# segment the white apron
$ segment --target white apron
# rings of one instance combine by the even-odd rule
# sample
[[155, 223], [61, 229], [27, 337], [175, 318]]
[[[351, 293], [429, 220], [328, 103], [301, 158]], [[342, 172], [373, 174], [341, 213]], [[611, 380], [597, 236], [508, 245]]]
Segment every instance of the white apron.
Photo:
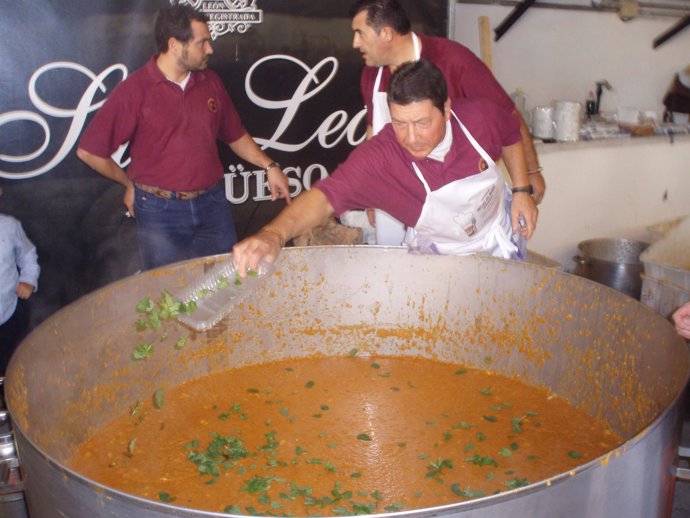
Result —
[[431, 253], [463, 255], [474, 253], [483, 253], [505, 258], [515, 257], [518, 249], [511, 239], [511, 223], [507, 209], [508, 193], [507, 185], [497, 165], [467, 130], [454, 113], [454, 117], [471, 144], [488, 165], [487, 169], [475, 175], [452, 182], [432, 192], [416, 164], [412, 164], [416, 174], [424, 186], [427, 196], [418, 221], [414, 229], [408, 229], [405, 241], [411, 251]]
[[[380, 209], [375, 209], [376, 233], [376, 243], [380, 245], [391, 245], [398, 246], [402, 244], [405, 237], [405, 225], [399, 221]], [[391, 121], [386, 92], [379, 92], [380, 85], [384, 67], [379, 67], [373, 90], [372, 103], [372, 135], [376, 135], [382, 130], [385, 125]], [[416, 34], [412, 32], [412, 38], [414, 49], [415, 62], [420, 59], [421, 52], [419, 40]]]

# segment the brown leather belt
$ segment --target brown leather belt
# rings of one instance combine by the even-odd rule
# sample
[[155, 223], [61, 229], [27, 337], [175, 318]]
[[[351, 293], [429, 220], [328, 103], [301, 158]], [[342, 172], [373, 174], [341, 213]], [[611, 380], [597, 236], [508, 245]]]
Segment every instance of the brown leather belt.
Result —
[[153, 186], [137, 183], [135, 183], [135, 186], [142, 191], [152, 194], [159, 198], [167, 199], [188, 200], [195, 199], [212, 189], [217, 184], [205, 189], [186, 191], [172, 191]]

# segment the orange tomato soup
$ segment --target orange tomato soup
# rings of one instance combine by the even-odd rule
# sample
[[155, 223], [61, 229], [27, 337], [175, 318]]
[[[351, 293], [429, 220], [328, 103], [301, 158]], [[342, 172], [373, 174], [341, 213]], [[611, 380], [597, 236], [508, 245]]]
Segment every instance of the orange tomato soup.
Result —
[[249, 515], [333, 516], [376, 513], [438, 506], [510, 490], [568, 471], [616, 447], [623, 441], [605, 425], [547, 391], [492, 373], [420, 358], [352, 356], [287, 360], [229, 370], [147, 395], [144, 401], [132, 402], [132, 410], [116, 418], [83, 445], [69, 462], [70, 467], [95, 481], [133, 495], [195, 509]]

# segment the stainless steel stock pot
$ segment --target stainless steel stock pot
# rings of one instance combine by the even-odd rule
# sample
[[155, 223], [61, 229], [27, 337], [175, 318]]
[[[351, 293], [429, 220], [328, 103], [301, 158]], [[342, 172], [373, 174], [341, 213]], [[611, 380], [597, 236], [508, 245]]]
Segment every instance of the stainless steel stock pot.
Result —
[[214, 329], [193, 335], [183, 350], [162, 349], [144, 362], [131, 361], [132, 347], [137, 343], [134, 308], [141, 298], [181, 289], [220, 256], [188, 261], [121, 280], [88, 295], [57, 312], [29, 335], [12, 359], [6, 378], [6, 393], [26, 482], [27, 497], [31, 518], [210, 517], [216, 514], [143, 499], [99, 485], [66, 467], [66, 462], [80, 443], [112, 417], [129, 409], [132, 402], [162, 386], [170, 387], [196, 377], [242, 365], [290, 357], [345, 354], [354, 347], [373, 354], [422, 356], [484, 368], [489, 357], [491, 370], [548, 388], [608, 423], [625, 441], [620, 447], [576, 469], [521, 488], [488, 497], [432, 508], [392, 513], [396, 516], [529, 517], [647, 518], [664, 516], [670, 510], [676, 478], [682, 397], [690, 370], [687, 346], [665, 319], [635, 300], [598, 283], [549, 268], [480, 256], [457, 257], [412, 255], [402, 248], [366, 246], [294, 248], [283, 250], [276, 271], [260, 290]]

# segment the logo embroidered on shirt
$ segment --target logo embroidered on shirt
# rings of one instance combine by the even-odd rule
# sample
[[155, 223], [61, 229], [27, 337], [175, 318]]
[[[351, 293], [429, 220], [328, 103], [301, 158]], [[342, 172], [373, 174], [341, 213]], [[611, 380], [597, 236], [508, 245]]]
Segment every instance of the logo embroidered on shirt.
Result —
[[207, 102], [209, 110], [214, 113], [216, 113], [218, 110], [217, 104], [215, 99], [213, 98], [209, 98]]

